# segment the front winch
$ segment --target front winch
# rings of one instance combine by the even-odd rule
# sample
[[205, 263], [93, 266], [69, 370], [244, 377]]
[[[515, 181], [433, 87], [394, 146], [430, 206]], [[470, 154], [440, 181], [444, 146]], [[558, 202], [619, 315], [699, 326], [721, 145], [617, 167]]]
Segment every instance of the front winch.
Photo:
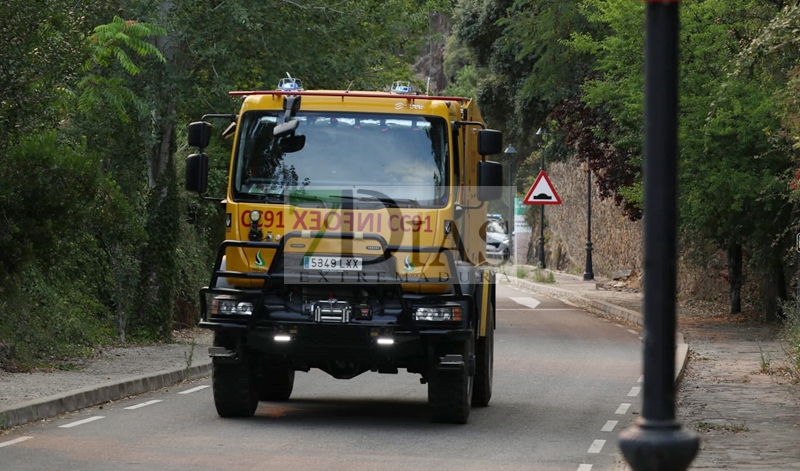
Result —
[[347, 301], [340, 301], [336, 299], [332, 299], [315, 302], [313, 310], [315, 322], [326, 323], [346, 323], [350, 322], [352, 309]]

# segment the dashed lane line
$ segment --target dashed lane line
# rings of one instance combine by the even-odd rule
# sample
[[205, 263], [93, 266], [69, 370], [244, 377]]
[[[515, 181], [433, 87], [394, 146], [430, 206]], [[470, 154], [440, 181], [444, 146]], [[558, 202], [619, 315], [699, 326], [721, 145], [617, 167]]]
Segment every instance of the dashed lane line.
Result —
[[638, 332], [634, 330], [630, 329], [625, 329], [630, 333], [631, 333], [635, 335], [638, 335]]
[[197, 387], [186, 390], [178, 393], [179, 394], [188, 394], [196, 392], [205, 389], [209, 387], [209, 385], [203, 385]]
[[628, 392], [628, 397], [637, 397], [641, 390], [641, 387], [632, 387], [629, 393]]
[[606, 422], [606, 424], [602, 427], [601, 431], [604, 432], [612, 432], [618, 423], [619, 422], [614, 420], [610, 420]]
[[642, 376], [644, 375], [640, 376], [637, 382], [640, 383], [642, 383], [644, 380], [644, 376]]
[[594, 440], [587, 453], [594, 453], [592, 454], [600, 453], [606, 442], [606, 440], [602, 440], [598, 439]]
[[124, 408], [126, 410], [133, 410], [155, 404], [164, 401], [162, 400], [152, 400], [150, 401], [149, 401], [132, 406]]
[[631, 405], [630, 403], [622, 403], [617, 409], [614, 414], [621, 415], [622, 415], [626, 414], [629, 409]]
[[577, 471], [591, 471], [593, 466], [592, 464], [582, 464], [578, 467]]
[[67, 424], [59, 426], [59, 428], [69, 428], [81, 425], [98, 420], [104, 419], [106, 417], [104, 416], [94, 416], [86, 419], [81, 420]]
[[3, 442], [0, 442], [0, 448], [20, 443], [33, 438], [34, 437], [28, 436], [24, 436], [16, 439], [11, 440]]

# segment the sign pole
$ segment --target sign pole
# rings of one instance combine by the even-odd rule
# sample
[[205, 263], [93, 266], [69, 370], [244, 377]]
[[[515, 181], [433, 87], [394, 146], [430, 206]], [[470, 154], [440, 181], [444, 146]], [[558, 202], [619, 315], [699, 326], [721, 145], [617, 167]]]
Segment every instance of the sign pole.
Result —
[[644, 166], [644, 268], [645, 278], [644, 305], [644, 386], [642, 415], [633, 426], [622, 431], [619, 436], [619, 446], [627, 461], [635, 471], [656, 470], [685, 471], [697, 453], [699, 442], [697, 435], [683, 429], [675, 419], [675, 295], [677, 271], [677, 163], [679, 2], [675, 0], [646, 0], [645, 67]]
[[[544, 205], [550, 204], [555, 205], [561, 204], [561, 200], [545, 171], [542, 169], [527, 194], [522, 203], [532, 205], [540, 205], [540, 213], [541, 217], [540, 224], [540, 234], [538, 246], [538, 266], [543, 269], [547, 267], [545, 266], [544, 247]], [[542, 157], [542, 165], [544, 164]]]

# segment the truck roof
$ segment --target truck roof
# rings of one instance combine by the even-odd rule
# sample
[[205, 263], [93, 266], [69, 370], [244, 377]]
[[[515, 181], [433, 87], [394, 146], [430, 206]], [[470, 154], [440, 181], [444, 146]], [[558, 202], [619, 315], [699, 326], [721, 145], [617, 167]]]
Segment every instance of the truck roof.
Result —
[[460, 102], [469, 102], [471, 98], [451, 96], [439, 96], [408, 94], [403, 94], [380, 91], [363, 91], [329, 90], [300, 91], [290, 90], [251, 90], [249, 91], [230, 91], [228, 95], [233, 96], [267, 95], [276, 96], [290, 96], [294, 95], [307, 96], [332, 97], [350, 98], [368, 98], [405, 99], [409, 101], [420, 100], [455, 101]]

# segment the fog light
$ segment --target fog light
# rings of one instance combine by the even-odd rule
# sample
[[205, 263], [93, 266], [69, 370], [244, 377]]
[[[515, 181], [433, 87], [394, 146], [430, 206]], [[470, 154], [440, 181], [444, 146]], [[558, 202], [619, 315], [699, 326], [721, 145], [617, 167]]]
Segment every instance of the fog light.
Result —
[[210, 313], [212, 315], [239, 315], [250, 316], [253, 312], [253, 303], [240, 301], [234, 299], [222, 298], [215, 298], [217, 299], [212, 299]]
[[274, 336], [274, 340], [277, 342], [289, 342], [291, 339], [292, 338], [288, 335], [282, 334], [278, 334]]
[[460, 306], [441, 306], [439, 307], [421, 307], [417, 308], [414, 314], [414, 320], [417, 321], [452, 322], [460, 322], [462, 319], [462, 310]]
[[383, 337], [381, 337], [377, 339], [377, 343], [381, 345], [392, 345], [394, 342], [393, 338]]

